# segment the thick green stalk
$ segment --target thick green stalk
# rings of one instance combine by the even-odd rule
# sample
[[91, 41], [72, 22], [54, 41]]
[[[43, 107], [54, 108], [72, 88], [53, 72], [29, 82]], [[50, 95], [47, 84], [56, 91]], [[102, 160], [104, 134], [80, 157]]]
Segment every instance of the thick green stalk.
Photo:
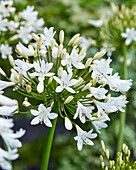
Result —
[[49, 159], [52, 145], [54, 133], [56, 125], [57, 119], [57, 118], [53, 120], [52, 123], [52, 127], [48, 128], [48, 130], [44, 146], [42, 160], [41, 165], [41, 169], [39, 170], [47, 170], [48, 168]]
[[[124, 112], [120, 112], [120, 124], [118, 138], [117, 148], [117, 152], [120, 152], [121, 150], [123, 139], [123, 135], [125, 123], [126, 115], [126, 111]], [[123, 55], [124, 59], [123, 66], [123, 78], [124, 80], [127, 79], [127, 72], [126, 57], [126, 46], [124, 43], [123, 48]]]

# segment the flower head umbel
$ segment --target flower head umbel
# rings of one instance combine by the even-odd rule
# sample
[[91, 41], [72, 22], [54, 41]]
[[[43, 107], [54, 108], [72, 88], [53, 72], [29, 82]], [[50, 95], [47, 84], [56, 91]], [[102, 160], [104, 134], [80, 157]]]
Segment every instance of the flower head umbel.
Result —
[[58, 115], [55, 113], [51, 113], [51, 107], [46, 108], [43, 104], [40, 104], [38, 108], [38, 111], [34, 110], [30, 110], [32, 115], [36, 116], [31, 122], [32, 125], [39, 124], [37, 123], [42, 123], [43, 122], [46, 126], [51, 127], [52, 127], [52, 123], [51, 123], [50, 119], [55, 119]]

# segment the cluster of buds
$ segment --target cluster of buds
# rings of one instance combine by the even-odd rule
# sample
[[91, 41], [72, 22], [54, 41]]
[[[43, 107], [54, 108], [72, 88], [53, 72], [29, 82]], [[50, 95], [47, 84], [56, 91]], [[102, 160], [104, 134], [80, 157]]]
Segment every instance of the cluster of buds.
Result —
[[[59, 43], [54, 38], [55, 32], [53, 32], [53, 27], [49, 28], [44, 27], [44, 34], [40, 34], [38, 35], [34, 33], [31, 34], [35, 41], [34, 45], [29, 45], [27, 49], [22, 43], [17, 44], [16, 50], [22, 59], [18, 59], [14, 60], [12, 56], [8, 56], [12, 67], [11, 72], [11, 76], [10, 80], [15, 83], [14, 90], [23, 95], [25, 98], [23, 105], [28, 109], [26, 113], [31, 113], [35, 118], [31, 122], [32, 126], [43, 122], [47, 127], [52, 127], [52, 119], [55, 119], [59, 116], [63, 118], [65, 123], [64, 123], [67, 130], [71, 130], [74, 124], [77, 131], [77, 136], [74, 138], [77, 142], [78, 151], [82, 149], [83, 145], [94, 145], [91, 139], [96, 138], [98, 132], [99, 134], [101, 129], [107, 127], [106, 121], [110, 121], [109, 114], [113, 112], [120, 111], [125, 112], [124, 108], [128, 102], [124, 93], [130, 89], [131, 83], [132, 80], [121, 80], [117, 73], [113, 74], [113, 70], [110, 66], [111, 59], [100, 59], [105, 55], [106, 51], [104, 50], [96, 53], [94, 57], [86, 58], [86, 46], [83, 46], [81, 50], [78, 47], [83, 38], [78, 34], [74, 35], [65, 48], [64, 45], [64, 31], [61, 29], [59, 36]], [[93, 128], [87, 132], [87, 129], [83, 130], [79, 127], [81, 123], [86, 124], [90, 123], [97, 133], [93, 133]], [[110, 93], [108, 93], [108, 89], [113, 91], [123, 93], [117, 97], [112, 97]], [[31, 104], [29, 98], [31, 98], [41, 104], [35, 106], [32, 100]], [[24, 113], [19, 110], [19, 113]]]
[[8, 55], [12, 54], [12, 47], [16, 45], [14, 44], [18, 41], [22, 41], [23, 43], [28, 44], [32, 38], [31, 33], [32, 31], [36, 32], [39, 30], [41, 30], [45, 22], [44, 22], [43, 18], [38, 19], [38, 12], [36, 11], [34, 11], [34, 6], [28, 6], [21, 12], [16, 12], [16, 8], [14, 7], [13, 6], [13, 0], [10, 0], [6, 1], [0, 1], [0, 32], [1, 36], [0, 41], [0, 48], [1, 58], [6, 59]]
[[101, 147], [103, 152], [106, 157], [107, 160], [109, 164], [109, 166], [105, 166], [104, 162], [103, 157], [104, 156], [100, 155], [100, 161], [102, 169], [103, 170], [117, 170], [115, 169], [120, 170], [135, 170], [136, 168], [136, 160], [132, 166], [130, 164], [130, 150], [129, 150], [127, 145], [125, 144], [122, 145], [122, 150], [123, 150], [122, 152], [118, 152], [117, 154], [117, 158], [115, 162], [115, 160], [110, 160], [109, 155], [109, 150], [105, 148], [105, 145], [103, 141], [101, 139]]

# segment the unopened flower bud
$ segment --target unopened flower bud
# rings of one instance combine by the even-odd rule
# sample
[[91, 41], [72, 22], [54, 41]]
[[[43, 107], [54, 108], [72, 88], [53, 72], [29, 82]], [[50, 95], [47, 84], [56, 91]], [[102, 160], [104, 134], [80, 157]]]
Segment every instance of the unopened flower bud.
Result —
[[16, 66], [15, 65], [14, 59], [13, 59], [12, 55], [8, 55], [9, 62], [12, 67]]
[[40, 36], [37, 42], [37, 49], [38, 51], [41, 47], [43, 42], [43, 38]]
[[89, 67], [92, 61], [92, 58], [88, 58], [85, 64], [85, 69]]
[[63, 45], [61, 43], [58, 48], [57, 55], [57, 57], [60, 57], [60, 55], [63, 49]]
[[19, 55], [20, 55], [27, 59], [28, 58], [21, 48], [17, 46], [15, 49]]
[[84, 81], [83, 78], [80, 77], [80, 78], [76, 84], [74, 85], [74, 89], [75, 88], [81, 85], [83, 82]]
[[105, 170], [108, 170], [108, 166], [107, 167], [106, 165]]
[[50, 106], [52, 108], [54, 104], [54, 102], [53, 100]]
[[51, 49], [53, 49], [55, 47], [56, 41], [54, 38], [51, 42]]
[[58, 70], [58, 77], [61, 77], [63, 71], [63, 67], [61, 65]]
[[104, 162], [101, 162], [101, 165], [103, 169], [104, 167]]
[[89, 83], [85, 85], [81, 91], [89, 90], [91, 87], [92, 83], [90, 81]]
[[0, 74], [4, 76], [5, 77], [6, 77], [6, 73], [4, 72], [2, 68], [0, 68]]
[[64, 102], [64, 104], [66, 104], [72, 101], [74, 97], [73, 96], [69, 96]]
[[84, 37], [79, 37], [73, 44], [72, 46], [77, 46], [82, 42], [83, 38]]
[[87, 47], [88, 46], [84, 45], [81, 50], [79, 54], [79, 56], [83, 55], [84, 57], [86, 54]]
[[95, 60], [100, 58], [106, 54], [106, 50], [102, 50], [102, 51], [96, 53], [93, 59], [94, 60]]
[[[14, 83], [16, 79], [19, 83], [19, 77], [16, 71], [12, 68], [11, 69], [11, 75], [14, 81], [13, 81]], [[11, 80], [12, 80], [12, 79], [11, 78]]]
[[23, 106], [28, 107], [31, 105], [28, 101], [24, 101], [22, 104]]
[[112, 161], [110, 159], [109, 163], [109, 167], [112, 168], [113, 164], [112, 166]]
[[128, 146], [126, 145], [124, 149], [125, 153], [126, 155], [128, 151]]
[[29, 94], [31, 91], [31, 86], [30, 85], [26, 85], [26, 90]]
[[66, 55], [66, 50], [65, 47], [62, 51], [61, 56], [62, 59], [64, 59]]
[[67, 130], [71, 130], [73, 126], [70, 120], [66, 117], [65, 118], [65, 127]]
[[105, 150], [106, 158], [109, 159], [109, 150], [107, 149]]
[[118, 163], [121, 167], [122, 161], [122, 157], [120, 155], [118, 158]]
[[113, 159], [112, 161], [112, 166], [116, 165], [115, 164], [115, 161]]
[[75, 35], [74, 35], [70, 41], [69, 40], [68, 46], [69, 46], [73, 43], [79, 38], [80, 34], [79, 33]]
[[19, 75], [19, 83], [22, 84], [22, 82], [23, 74], [21, 72]]
[[54, 77], [50, 77], [48, 81], [48, 85], [52, 82], [53, 78]]
[[102, 139], [100, 143], [101, 145], [101, 149], [102, 147], [103, 152], [105, 152], [105, 145]]
[[103, 156], [101, 154], [100, 156], [99, 159], [100, 157], [100, 162], [104, 161], [103, 160]]
[[129, 149], [128, 149], [127, 154], [130, 158], [130, 155], [131, 153]]
[[127, 155], [126, 157], [126, 161], [128, 164], [129, 160], [129, 157]]
[[36, 41], [40, 40], [39, 39], [39, 36], [37, 34], [33, 33], [31, 33], [32, 38]]
[[63, 44], [64, 38], [64, 32], [65, 31], [61, 30], [59, 36], [60, 45], [61, 44]]
[[122, 147], [123, 152], [125, 152], [125, 148], [126, 144], [123, 144]]

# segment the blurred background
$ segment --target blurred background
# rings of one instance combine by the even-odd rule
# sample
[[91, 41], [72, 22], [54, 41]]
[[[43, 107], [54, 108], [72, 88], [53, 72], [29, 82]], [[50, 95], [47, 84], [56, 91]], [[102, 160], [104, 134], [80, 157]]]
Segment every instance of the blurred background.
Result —
[[[135, 18], [136, 10], [136, 1], [134, 0], [93, 0], [22, 0], [14, 0], [14, 5], [18, 11], [22, 11], [28, 5], [33, 5], [40, 14], [37, 16], [44, 18], [46, 27], [54, 27], [54, 29], [58, 34], [61, 29], [63, 29], [65, 33], [65, 44], [69, 41], [74, 34], [79, 33], [85, 37], [84, 42], [88, 47], [87, 53], [87, 57], [93, 57], [96, 52], [103, 48], [108, 51], [107, 55], [111, 57], [113, 61], [112, 64], [112, 68], [122, 76], [122, 65], [123, 61], [122, 44], [125, 40], [120, 36], [122, 31], [124, 33], [127, 27], [134, 27], [136, 30], [136, 16]], [[115, 157], [119, 125], [119, 113], [117, 112], [110, 115], [111, 120], [108, 124], [108, 128], [101, 130], [101, 134], [94, 141], [95, 145], [92, 147], [86, 145], [80, 153], [77, 149], [76, 143], [73, 138], [76, 134], [75, 129], [69, 132], [65, 128], [61, 118], [58, 122], [55, 133], [55, 136], [50, 159], [49, 170], [85, 170], [89, 169], [94, 170], [101, 169], [99, 157], [101, 153], [100, 142], [101, 138], [105, 143], [107, 148], [109, 149], [111, 158]], [[31, 115], [19, 115], [15, 116], [15, 129], [21, 127], [27, 130], [26, 134], [22, 139], [23, 143], [23, 147], [19, 149], [20, 155], [19, 159], [14, 162], [13, 167], [14, 170], [36, 170], [40, 169], [40, 163], [42, 155], [43, 145], [45, 140], [47, 129], [44, 125], [31, 126], [30, 123], [31, 119]], [[129, 103], [127, 109], [125, 132], [123, 142], [126, 143], [131, 151], [131, 161], [136, 160], [136, 88], [136, 42], [134, 42], [129, 46], [127, 46], [127, 79], [133, 79], [133, 85], [127, 96]], [[5, 70], [10, 67], [8, 60], [0, 59], [0, 66]], [[102, 26], [99, 22], [95, 23], [91, 20], [103, 20], [104, 22]], [[19, 98], [21, 102], [24, 100], [14, 92], [14, 98]], [[114, 11], [116, 10], [111, 2], [119, 7], [118, 12]], [[6, 91], [8, 97], [10, 90]]]

